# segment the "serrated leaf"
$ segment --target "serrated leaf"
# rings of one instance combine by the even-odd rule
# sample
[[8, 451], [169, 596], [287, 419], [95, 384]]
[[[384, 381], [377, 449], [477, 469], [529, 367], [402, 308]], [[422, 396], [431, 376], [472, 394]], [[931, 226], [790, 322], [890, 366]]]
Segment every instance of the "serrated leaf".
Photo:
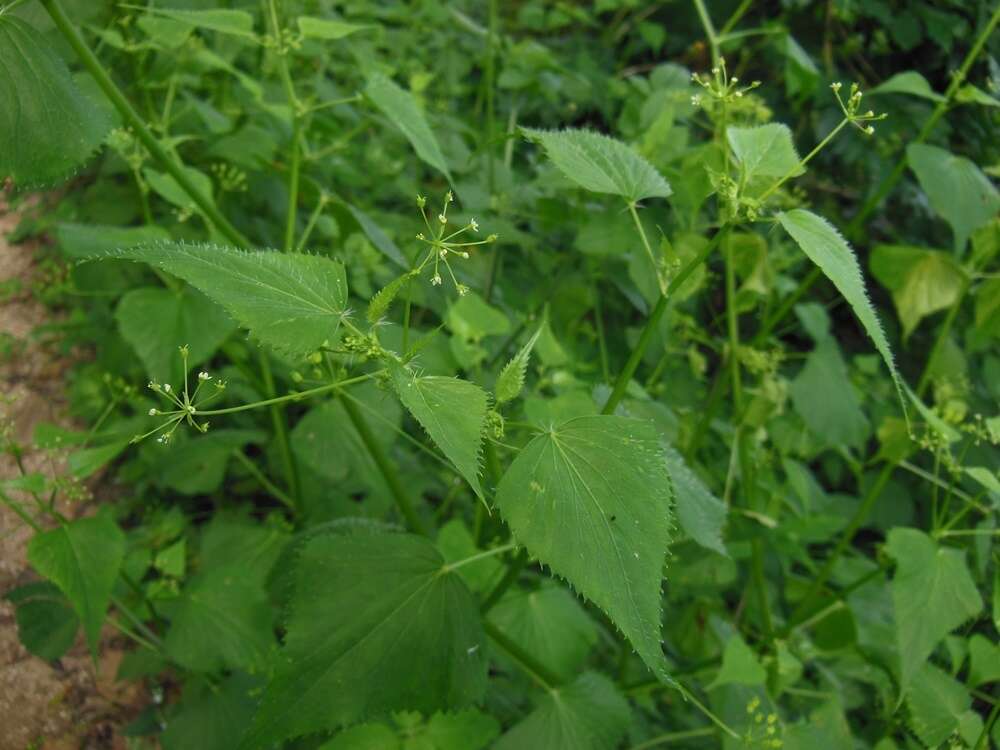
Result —
[[461, 707], [478, 700], [485, 690], [487, 665], [482, 628], [476, 603], [459, 576], [445, 572], [444, 560], [430, 541], [413, 535], [374, 533], [355, 535], [322, 535], [303, 544], [296, 568], [295, 592], [290, 606], [282, 655], [247, 735], [238, 746], [243, 750], [267, 747], [283, 739], [336, 728], [403, 709], [432, 713], [438, 710]]
[[916, 71], [904, 71], [894, 75], [867, 93], [871, 95], [897, 93], [906, 94], [938, 102], [944, 101], [945, 97], [933, 91], [925, 77]]
[[20, 642], [30, 653], [48, 661], [56, 660], [63, 656], [73, 644], [79, 627], [79, 620], [69, 601], [53, 583], [42, 581], [25, 585], [8, 592], [3, 598], [16, 607], [14, 614]]
[[567, 680], [574, 676], [596, 644], [598, 635], [594, 622], [578, 600], [562, 587], [551, 582], [534, 591], [519, 591], [509, 594], [500, 601], [490, 613], [490, 619], [498, 628], [562, 679]]
[[340, 39], [352, 34], [373, 27], [366, 25], [354, 24], [337, 20], [310, 16], [301, 16], [296, 20], [300, 32], [304, 37], [330, 41]]
[[890, 371], [903, 409], [906, 414], [903, 382], [896, 369], [889, 344], [873, 306], [867, 295], [863, 278], [853, 251], [837, 230], [824, 219], [804, 209], [796, 209], [779, 215], [778, 220], [803, 251], [821, 270], [849, 304], [871, 339]]
[[610, 137], [591, 131], [575, 129], [552, 131], [521, 128], [521, 132], [529, 139], [540, 143], [557, 168], [570, 180], [590, 191], [617, 195], [632, 203], [655, 197], [665, 198], [673, 194], [670, 185], [654, 167], [627, 145]]
[[494, 746], [494, 750], [524, 750], [531, 748], [550, 750], [614, 750], [625, 735], [631, 719], [629, 705], [612, 682], [602, 675], [594, 672], [586, 672], [570, 684], [545, 693], [531, 714], [503, 735]]
[[908, 528], [895, 528], [888, 535], [887, 550], [897, 563], [896, 572], [891, 583], [895, 613], [897, 644], [901, 669], [900, 690], [905, 692], [920, 668], [940, 641], [951, 631], [981, 611], [983, 602], [966, 565], [964, 553], [960, 550], [937, 545], [931, 538], [919, 530]]
[[125, 556], [126, 541], [123, 533], [109, 515], [103, 513], [96, 516], [79, 519], [62, 525], [58, 528], [36, 534], [28, 546], [28, 560], [41, 575], [55, 583], [71, 602], [83, 626], [92, 656], [96, 657], [101, 628], [110, 602], [113, 588]]
[[396, 364], [389, 368], [394, 389], [404, 405], [427, 432], [433, 441], [471, 486], [478, 497], [483, 498], [483, 494], [479, 479], [482, 434], [488, 405], [488, 394], [476, 384], [458, 378], [438, 376], [417, 376], [407, 367]]
[[160, 382], [178, 382], [186, 373], [182, 373], [182, 360], [178, 353], [178, 347], [187, 346], [189, 371], [208, 360], [237, 326], [227, 313], [204, 295], [191, 288], [174, 291], [162, 288], [143, 288], [129, 291], [119, 301], [115, 315], [121, 335], [137, 353], [151, 379]]
[[172, 621], [164, 642], [166, 653], [179, 664], [192, 671], [209, 673], [224, 669], [251, 669], [263, 666], [274, 641], [271, 606], [262, 588], [244, 576], [241, 563], [230, 561], [230, 565], [205, 571], [186, 583], [179, 597], [163, 609]]
[[671, 446], [664, 445], [664, 457], [670, 477], [673, 482], [677, 517], [680, 526], [687, 535], [700, 545], [728, 557], [721, 533], [728, 513], [724, 503], [712, 494], [697, 476], [689, 469], [681, 455]]
[[295, 253], [281, 254], [269, 251], [248, 252], [226, 247], [180, 243], [160, 243], [118, 250], [102, 257], [134, 260], [148, 263], [183, 279], [223, 307], [240, 325], [247, 328], [261, 342], [279, 351], [294, 355], [303, 356], [334, 340], [347, 303], [347, 283], [343, 265], [328, 258]]
[[871, 252], [870, 267], [875, 278], [892, 292], [893, 300], [903, 328], [904, 339], [910, 335], [922, 318], [948, 308], [957, 300], [964, 286], [965, 275], [960, 265], [950, 256], [942, 252], [919, 247], [896, 245], [879, 245]]
[[418, 275], [415, 271], [409, 271], [395, 278], [380, 290], [371, 298], [367, 310], [367, 320], [373, 324], [380, 320], [385, 314], [405, 284]]
[[907, 160], [935, 211], [946, 220], [953, 230], [955, 252], [961, 254], [974, 231], [994, 218], [1000, 210], [1000, 194], [975, 163], [965, 157], [957, 156], [944, 149], [924, 144], [914, 143], [907, 146]]
[[542, 331], [541, 325], [531, 337], [518, 352], [504, 367], [497, 378], [494, 390], [497, 404], [505, 403], [514, 399], [519, 395], [523, 387], [531, 353]]
[[651, 423], [623, 417], [603, 415], [574, 418], [535, 437], [517, 456], [499, 484], [496, 501], [516, 540], [588, 599], [598, 605], [624, 633], [648, 667], [661, 679], [670, 682], [660, 644], [662, 571], [672, 531], [671, 486], [658, 433]]
[[0, 15], [0, 115], [0, 181], [9, 176], [18, 188], [48, 185], [66, 178], [95, 152], [113, 124], [105, 109], [96, 105], [74, 82], [65, 64], [48, 41], [26, 22], [7, 13]]
[[395, 125], [400, 129], [414, 148], [419, 158], [442, 173], [450, 182], [452, 178], [446, 162], [431, 128], [413, 96], [384, 75], [376, 74], [369, 79], [365, 89], [365, 96]]
[[790, 174], [794, 176], [802, 174], [805, 170], [800, 167], [800, 159], [795, 148], [791, 132], [787, 126], [779, 123], [769, 123], [761, 126], [747, 128], [737, 127], [727, 128], [726, 133], [729, 144], [747, 180], [760, 177], [782, 178]]

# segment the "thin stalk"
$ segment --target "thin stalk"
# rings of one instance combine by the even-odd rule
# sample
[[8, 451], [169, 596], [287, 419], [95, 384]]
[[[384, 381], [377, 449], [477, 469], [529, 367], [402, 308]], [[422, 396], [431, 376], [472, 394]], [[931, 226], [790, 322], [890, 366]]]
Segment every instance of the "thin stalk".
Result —
[[417, 513], [394, 467], [378, 442], [357, 406], [351, 399], [341, 399], [341, 403], [351, 422], [387, 484], [399, 511], [412, 531], [424, 536], [430, 536], [430, 530]]
[[846, 117], [832, 130], [794, 167], [787, 172], [764, 192], [757, 200], [762, 204], [769, 197], [789, 179], [796, 175], [821, 151], [829, 144], [844, 127], [851, 122]]
[[550, 693], [554, 692], [561, 681], [559, 677], [528, 653], [518, 644], [507, 636], [488, 620], [483, 619], [483, 627], [485, 634], [511, 656], [518, 666], [537, 682], [543, 688]]
[[8, 496], [2, 491], [0, 491], [0, 501], [14, 512], [20, 519], [37, 533], [41, 533], [43, 529], [34, 518], [23, 509], [20, 504]]
[[[488, 11], [488, 39], [485, 66], [486, 108], [486, 141], [485, 152], [487, 160], [487, 180], [488, 190], [491, 201], [495, 193], [495, 164], [494, 153], [495, 127], [495, 72], [496, 42], [498, 30], [497, 0], [489, 0]], [[488, 273], [484, 289], [484, 297], [487, 302], [491, 301], [496, 279], [499, 273], [501, 257], [498, 246], [494, 243], [492, 247]]]
[[1000, 712], [1000, 702], [994, 702], [991, 710], [984, 724], [981, 732], [974, 747], [974, 750], [986, 750], [989, 746], [989, 736]]
[[717, 66], [720, 58], [718, 35], [705, 6], [703, 0], [693, 0], [696, 9], [703, 27], [710, 46], [713, 66]]
[[270, 365], [270, 360], [265, 352], [261, 350], [259, 359], [263, 385], [265, 394], [272, 403], [268, 407], [282, 462], [286, 480], [291, 494], [298, 506], [301, 500], [297, 464], [294, 455], [291, 450], [287, 427], [280, 404], [277, 400], [275, 385]]
[[637, 342], [616, 381], [611, 394], [602, 411], [603, 414], [612, 414], [624, 396], [627, 388], [664, 314], [669, 306], [672, 295], [707, 258], [718, 245], [723, 236], [727, 233], [728, 227], [724, 225], [700, 253], [694, 258], [674, 277], [650, 314]]
[[631, 750], [644, 750], [673, 742], [677, 742], [688, 739], [693, 739], [715, 735], [718, 730], [713, 727], [706, 727], [697, 729], [672, 732], [660, 735], [637, 745], [632, 746]]
[[442, 568], [442, 572], [450, 572], [471, 563], [475, 562], [501, 554], [516, 548], [518, 545], [515, 543], [510, 543], [484, 551], [445, 565]]
[[373, 378], [383, 371], [378, 371], [303, 391], [228, 408], [212, 410], [197, 410], [194, 415], [205, 416], [229, 414], [283, 403], [291, 401], [297, 401], [339, 389]]
[[270, 494], [286, 506], [294, 513], [298, 514], [298, 509], [294, 500], [268, 479], [252, 461], [240, 450], [233, 451], [233, 456], [265, 489]]
[[297, 219], [297, 210], [301, 168], [301, 156], [302, 122], [298, 116], [293, 115], [294, 119], [292, 138], [290, 147], [291, 151], [285, 231], [283, 248], [284, 252], [291, 252], [296, 246], [295, 236]]
[[295, 252], [303, 252], [320, 217], [329, 200], [322, 194], [316, 206], [309, 216], [306, 225], [295, 246]]
[[596, 284], [593, 287], [594, 301], [594, 314], [596, 330], [598, 338], [599, 352], [603, 382], [610, 382], [610, 374], [607, 348], [602, 309], [600, 302], [600, 294]]
[[636, 204], [631, 201], [628, 205], [629, 211], [637, 230], [650, 263], [660, 289], [661, 295], [666, 294], [666, 287], [660, 274], [657, 262], [650, 244], [636, 210]]
[[225, 218], [211, 200], [200, 192], [176, 158], [168, 153], [153, 134], [146, 123], [115, 84], [93, 52], [82, 37], [77, 27], [67, 16], [58, 0], [40, 0], [59, 31], [73, 49], [83, 65], [127, 124], [132, 128], [136, 136], [162, 168], [166, 170], [198, 207], [206, 218], [229, 240], [241, 247], [250, 247], [250, 241]]

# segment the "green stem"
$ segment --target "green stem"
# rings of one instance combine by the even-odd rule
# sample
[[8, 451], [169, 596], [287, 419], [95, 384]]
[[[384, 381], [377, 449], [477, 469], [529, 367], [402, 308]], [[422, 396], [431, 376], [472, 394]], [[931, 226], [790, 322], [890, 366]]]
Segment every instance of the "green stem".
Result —
[[195, 411], [195, 416], [209, 416], [235, 413], [292, 401], [297, 401], [346, 387], [350, 385], [369, 380], [383, 371], [378, 371], [303, 391], [228, 408], [213, 410], [199, 410]]
[[986, 750], [989, 746], [989, 736], [1000, 712], [1000, 702], [994, 702], [991, 710], [984, 724], [981, 732], [974, 747], [974, 750]]
[[637, 230], [648, 258], [650, 261], [654, 275], [657, 281], [661, 294], [666, 294], [666, 287], [659, 271], [659, 267], [648, 239], [636, 210], [636, 204], [631, 201], [628, 205], [629, 211]]
[[498, 555], [516, 548], [518, 545], [515, 543], [509, 543], [498, 547], [492, 548], [445, 565], [444, 565], [441, 572], [449, 572], [457, 569], [465, 565], [484, 559]]
[[693, 0], [695, 6], [710, 46], [713, 66], [718, 65], [720, 57], [718, 36], [705, 6], [703, 0]]
[[301, 502], [297, 463], [291, 450], [287, 427], [281, 407], [282, 402], [275, 396], [276, 390], [268, 356], [265, 352], [261, 350], [259, 358], [264, 391], [270, 401], [269, 408], [273, 429], [276, 437], [286, 479], [291, 495], [296, 501], [296, 506]]
[[298, 509], [294, 500], [268, 479], [252, 461], [240, 450], [236, 450], [232, 454], [241, 464], [265, 489], [270, 494], [281, 502], [294, 513], [298, 514]]
[[417, 513], [396, 471], [372, 432], [363, 415], [351, 399], [341, 399], [341, 403], [351, 422], [387, 484], [399, 511], [412, 531], [424, 536], [430, 536], [430, 530]]
[[296, 247], [295, 236], [301, 167], [301, 149], [302, 127], [301, 119], [293, 114], [294, 120], [291, 147], [291, 153], [288, 190], [288, 198], [284, 242], [283, 248], [285, 252], [290, 252]]
[[507, 636], [488, 620], [483, 619], [483, 628], [488, 637], [492, 640], [511, 656], [523, 670], [548, 692], [552, 693], [561, 682], [560, 678], [534, 657], [528, 653], [518, 644]]
[[[497, 0], [489, 0], [488, 11], [488, 40], [487, 44], [484, 83], [486, 87], [486, 137], [485, 152], [487, 160], [487, 185], [491, 202], [495, 193], [495, 174], [494, 151], [495, 129], [495, 72], [496, 42], [498, 30]], [[492, 248], [488, 273], [484, 289], [484, 299], [490, 303], [499, 269], [501, 256], [498, 247], [495, 242]]]
[[499, 602], [510, 587], [516, 582], [528, 560], [528, 555], [525, 549], [522, 549], [508, 565], [504, 576], [490, 592], [480, 605], [480, 612], [485, 615], [488, 612]]
[[43, 529], [21, 506], [21, 505], [0, 490], [0, 501], [14, 512], [20, 519], [37, 533], [41, 533]]
[[777, 190], [788, 180], [794, 176], [801, 173], [802, 169], [821, 151], [823, 150], [850, 121], [846, 116], [836, 127], [832, 130], [795, 166], [779, 179], [757, 199], [761, 204]]
[[83, 65], [127, 124], [133, 129], [137, 137], [153, 157], [191, 198], [208, 220], [229, 240], [241, 247], [250, 247], [250, 241], [224, 217], [210, 199], [201, 193], [191, 180], [179, 161], [165, 150], [140, 116], [112, 80], [100, 62], [81, 36], [77, 26], [66, 15], [58, 0], [40, 0], [59, 31], [73, 49]]
[[677, 742], [688, 739], [693, 739], [715, 735], [718, 730], [713, 727], [704, 727], [699, 729], [680, 731], [663, 734], [633, 746], [630, 750], [644, 750], [673, 742]]
[[649, 316], [637, 342], [616, 381], [611, 394], [602, 411], [603, 414], [612, 414], [624, 396], [627, 388], [659, 324], [669, 305], [671, 298], [676, 291], [687, 279], [708, 257], [728, 230], [728, 226], [723, 226], [702, 251], [685, 266], [671, 281], [666, 290]]

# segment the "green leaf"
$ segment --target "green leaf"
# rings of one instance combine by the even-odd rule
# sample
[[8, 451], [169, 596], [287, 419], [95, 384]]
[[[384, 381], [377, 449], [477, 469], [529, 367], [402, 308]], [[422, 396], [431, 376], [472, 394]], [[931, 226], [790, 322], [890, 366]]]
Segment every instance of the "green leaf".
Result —
[[629, 705], [612, 682], [602, 675], [594, 672], [586, 672], [569, 685], [556, 688], [544, 694], [534, 711], [502, 736], [492, 750], [525, 750], [532, 748], [551, 750], [614, 750], [625, 735], [631, 720]]
[[[152, 191], [171, 204], [185, 212], [194, 213], [202, 213], [202, 209], [197, 205], [188, 193], [172, 175], [149, 168], [144, 168], [142, 174]], [[207, 174], [185, 165], [182, 169], [190, 181], [209, 202], [214, 205], [212, 180]], [[111, 246], [106, 244], [105, 248]]]
[[904, 71], [894, 75], [870, 91], [869, 95], [896, 93], [906, 94], [938, 102], [945, 101], [945, 97], [934, 92], [927, 80], [917, 71]]
[[103, 513], [96, 516], [75, 520], [52, 530], [36, 534], [28, 546], [28, 560], [41, 575], [55, 583], [71, 602], [83, 626], [92, 656], [96, 658], [101, 629], [110, 601], [114, 585], [125, 556], [126, 537], [108, 514]]
[[767, 673], [757, 659], [753, 651], [738, 634], [733, 634], [726, 643], [723, 654], [721, 668], [708, 689], [730, 684], [753, 685], [762, 685], [766, 681]]
[[27, 23], [8, 13], [0, 15], [0, 105], [0, 181], [9, 176], [18, 188], [50, 185], [69, 176], [97, 150], [113, 123], [105, 111], [79, 89], [52, 44]]
[[366, 315], [368, 322], [374, 324], [383, 317], [405, 284], [420, 274], [414, 270], [402, 274], [391, 281], [374, 295], [369, 302]]
[[109, 442], [105, 444], [77, 450], [71, 453], [68, 458], [68, 465], [73, 476], [79, 479], [83, 479], [91, 475], [113, 460], [125, 450], [131, 441], [122, 439]]
[[245, 674], [235, 672], [216, 685], [210, 684], [197, 677], [189, 680], [185, 686], [181, 700], [166, 717], [166, 726], [160, 738], [164, 750], [232, 750], [233, 738], [239, 736], [252, 718], [254, 706], [253, 692], [258, 686], [258, 680]]
[[182, 360], [178, 353], [178, 347], [187, 346], [189, 371], [210, 359], [216, 350], [235, 329], [236, 325], [226, 312], [202, 294], [188, 287], [176, 292], [162, 288], [141, 288], [127, 292], [119, 301], [115, 315], [121, 335], [137, 353], [151, 379], [161, 382], [178, 382], [186, 373], [182, 373]]
[[402, 750], [401, 740], [392, 728], [382, 724], [362, 724], [350, 728], [339, 733], [330, 741], [320, 746], [319, 750]]
[[210, 570], [223, 567], [235, 560], [240, 560], [243, 578], [263, 586], [291, 536], [286, 529], [274, 523], [262, 524], [251, 518], [222, 512], [216, 514], [208, 524], [203, 527], [200, 548], [200, 561], [203, 570]]
[[400, 712], [393, 716], [394, 728], [381, 724], [363, 724], [352, 727], [340, 733], [330, 741], [322, 745], [318, 750], [482, 750], [499, 734], [499, 724], [494, 718], [475, 709], [469, 709], [456, 713], [436, 713], [426, 721], [416, 712]]
[[911, 727], [926, 746], [936, 748], [943, 743], [959, 728], [961, 717], [971, 707], [971, 698], [964, 686], [931, 663], [925, 663], [907, 693], [907, 706], [909, 710]]
[[697, 476], [689, 469], [681, 455], [672, 446], [664, 445], [664, 456], [669, 475], [673, 482], [678, 522], [683, 531], [701, 546], [725, 556], [729, 556], [721, 534], [728, 513], [725, 504], [711, 493]]
[[250, 669], [262, 666], [275, 640], [272, 628], [270, 604], [262, 588], [244, 576], [242, 563], [231, 560], [228, 566], [206, 570], [188, 582], [177, 599], [163, 609], [172, 622], [164, 642], [166, 653], [180, 665], [195, 672], [215, 672], [222, 669]]
[[950, 307], [959, 297], [964, 286], [965, 275], [960, 265], [949, 254], [924, 248], [898, 245], [879, 245], [871, 252], [870, 267], [875, 278], [892, 292], [893, 300], [903, 327], [904, 338], [910, 335], [922, 318]]
[[[870, 433], [870, 425], [863, 409], [856, 389], [850, 380], [848, 368], [834, 338], [825, 338], [819, 342], [806, 359], [805, 365], [791, 383], [789, 390], [794, 407], [821, 447], [836, 448], [840, 446], [861, 447]], [[823, 393], [823, 398], [817, 398], [817, 393]]]
[[[454, 518], [439, 529], [436, 541], [436, 545], [446, 562], [450, 564], [466, 560], [484, 551], [476, 545], [474, 538], [460, 518]], [[475, 561], [464, 563], [455, 570], [473, 592], [488, 592], [500, 581], [504, 573], [504, 567], [499, 558], [491, 555]]]
[[197, 436], [171, 447], [159, 473], [159, 479], [162, 484], [186, 495], [208, 494], [218, 489], [222, 484], [228, 464], [234, 451], [250, 443], [263, 443], [266, 439], [266, 434], [253, 430], [221, 429]]
[[223, 307], [240, 325], [247, 328], [263, 343], [279, 351], [295, 356], [303, 356], [334, 340], [347, 303], [347, 283], [343, 265], [328, 258], [295, 253], [281, 254], [269, 251], [248, 252], [226, 247], [180, 243], [159, 243], [114, 251], [102, 257], [134, 260], [148, 263], [183, 279]]
[[486, 336], [507, 334], [510, 330], [510, 323], [506, 315], [499, 309], [489, 304], [473, 291], [459, 297], [449, 306], [446, 318], [447, 327], [456, 335], [464, 339], [477, 341]]
[[483, 497], [479, 476], [483, 429], [488, 405], [488, 394], [476, 384], [456, 378], [439, 376], [416, 376], [410, 368], [395, 364], [389, 368], [394, 388], [404, 405], [427, 432], [435, 443], [472, 487], [478, 497]]
[[57, 243], [65, 256], [75, 259], [81, 259], [104, 253], [110, 248], [124, 248], [161, 241], [168, 241], [171, 237], [166, 230], [154, 226], [132, 227], [120, 227], [100, 225], [90, 225], [64, 222], [57, 225], [55, 232]]
[[532, 336], [522, 347], [518, 352], [504, 367], [497, 378], [494, 390], [497, 404], [502, 404], [512, 400], [518, 396], [523, 388], [526, 373], [531, 353], [542, 331], [541, 325]]
[[623, 417], [605, 416], [576, 417], [537, 436], [519, 453], [500, 482], [495, 500], [518, 542], [608, 614], [658, 678], [670, 682], [660, 644], [661, 614], [661, 587], [664, 562], [672, 531], [672, 489], [659, 436], [652, 423]]
[[670, 196], [672, 192], [670, 186], [654, 167], [627, 145], [610, 137], [586, 130], [570, 129], [559, 131], [549, 131], [521, 128], [521, 132], [530, 140], [540, 143], [557, 168], [570, 180], [590, 191], [618, 195], [631, 204], [649, 198]]
[[979, 634], [975, 634], [969, 639], [970, 665], [968, 682], [971, 687], [976, 687], [983, 684], [996, 682], [1000, 681], [1000, 645]]
[[800, 165], [800, 159], [795, 148], [791, 132], [787, 126], [776, 122], [749, 128], [729, 127], [726, 132], [729, 144], [747, 179], [758, 177], [783, 178], [787, 175], [801, 175], [805, 170]]
[[331, 41], [343, 38], [356, 32], [372, 28], [371, 26], [354, 24], [331, 19], [307, 16], [301, 16], [296, 20], [300, 32], [304, 37]]
[[953, 230], [955, 251], [960, 254], [974, 231], [994, 218], [1000, 210], [1000, 194], [975, 163], [964, 157], [958, 156], [938, 147], [915, 143], [907, 146], [907, 160], [935, 211], [946, 220]]
[[378, 74], [369, 78], [364, 94], [388, 119], [400, 129], [414, 148], [419, 158], [442, 173], [450, 182], [452, 178], [438, 143], [430, 126], [412, 94], [404, 90], [386, 76]]
[[485, 690], [487, 661], [477, 605], [458, 575], [444, 572], [444, 560], [430, 541], [412, 535], [369, 532], [352, 535], [323, 535], [303, 544], [296, 567], [295, 592], [289, 610], [284, 648], [252, 724], [239, 747], [243, 750], [267, 747], [285, 738], [339, 728], [365, 718], [405, 709], [429, 714], [441, 709], [461, 707], [478, 700]]
[[575, 675], [597, 643], [597, 630], [593, 621], [576, 598], [562, 587], [551, 582], [534, 591], [519, 591], [506, 595], [490, 613], [490, 618], [498, 628], [562, 679], [569, 680]]
[[165, 8], [140, 7], [139, 9], [147, 13], [176, 21], [192, 27], [238, 36], [250, 38], [256, 37], [253, 30], [254, 20], [250, 13], [239, 10], [218, 9], [198, 10], [169, 9]]
[[888, 535], [887, 550], [897, 563], [896, 573], [892, 581], [892, 590], [895, 613], [897, 644], [901, 668], [900, 689], [904, 693], [921, 667], [944, 636], [981, 611], [983, 603], [966, 565], [963, 552], [957, 549], [939, 546], [923, 532], [908, 528], [895, 528]]
[[79, 627], [79, 620], [70, 603], [54, 584], [42, 581], [19, 587], [7, 593], [4, 598], [16, 607], [14, 614], [20, 641], [29, 652], [48, 661], [56, 660], [63, 656], [73, 644]]
[[903, 392], [903, 383], [896, 369], [889, 344], [873, 306], [867, 295], [863, 278], [854, 253], [836, 229], [824, 219], [804, 209], [796, 209], [779, 215], [778, 220], [807, 256], [819, 267], [848, 303], [872, 340], [890, 371], [905, 415], [906, 410]]

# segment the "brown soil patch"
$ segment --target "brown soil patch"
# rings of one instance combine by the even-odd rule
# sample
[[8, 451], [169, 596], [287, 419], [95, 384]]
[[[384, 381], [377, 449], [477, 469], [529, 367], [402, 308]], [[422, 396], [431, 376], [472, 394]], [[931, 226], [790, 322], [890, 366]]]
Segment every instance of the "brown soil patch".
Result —
[[[125, 748], [125, 742], [118, 730], [143, 702], [139, 685], [114, 682], [114, 676], [123, 653], [121, 641], [106, 637], [96, 672], [81, 638], [65, 657], [52, 665], [28, 653], [18, 640], [13, 607], [0, 598], [0, 750], [68, 750], [72, 748]], [[63, 397], [64, 377], [70, 363], [34, 335], [35, 329], [52, 315], [30, 292], [37, 269], [37, 246], [29, 244], [10, 245], [6, 239], [19, 221], [0, 196], [0, 430], [6, 429], [14, 440], [25, 446], [23, 469], [58, 477], [64, 470], [63, 460], [30, 447], [36, 423], [45, 421], [72, 428]], [[33, 532], [7, 507], [0, 503], [0, 597], [17, 586], [38, 578], [26, 563], [26, 549]], [[12, 456], [0, 453], [0, 478], [16, 477], [20, 472]], [[87, 513], [87, 503], [62, 501], [60, 511], [72, 518]]]

